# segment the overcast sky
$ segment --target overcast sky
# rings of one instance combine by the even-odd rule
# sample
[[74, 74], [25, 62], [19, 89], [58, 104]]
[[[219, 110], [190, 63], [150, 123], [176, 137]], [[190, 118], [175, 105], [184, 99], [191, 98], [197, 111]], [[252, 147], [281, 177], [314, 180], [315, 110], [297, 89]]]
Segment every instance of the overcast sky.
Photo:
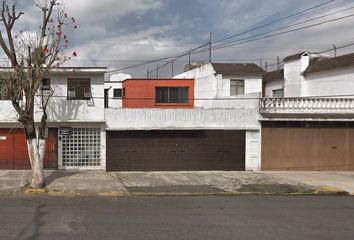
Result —
[[[78, 51], [78, 57], [70, 63], [74, 65], [91, 66], [106, 66], [112, 69], [117, 69], [144, 61], [178, 54], [208, 41], [209, 32], [213, 32], [214, 41], [278, 19], [327, 1], [329, 0], [66, 0], [66, 8], [68, 13], [76, 18], [78, 23], [78, 29], [71, 33], [71, 50]], [[314, 51], [320, 51], [330, 48], [332, 43], [340, 46], [354, 41], [354, 16], [343, 20], [288, 34], [236, 46], [213, 52], [213, 61], [218, 62], [254, 62], [259, 63], [260, 59], [274, 65], [277, 56], [283, 58], [287, 55], [299, 52], [303, 50]], [[354, 7], [354, 0], [337, 0], [329, 4], [307, 13], [229, 40], [233, 41], [312, 18], [348, 8]], [[29, 6], [29, 0], [17, 0], [24, 3], [24, 13], [23, 20], [28, 24], [34, 24], [36, 16], [34, 8]], [[155, 68], [155, 64], [122, 71], [132, 74], [136, 77], [146, 76], [146, 68]], [[294, 28], [312, 24], [347, 15], [354, 14], [354, 8], [347, 11], [298, 26]], [[208, 60], [207, 54], [192, 56], [192, 60]], [[354, 52], [354, 46], [339, 51], [339, 54]], [[169, 75], [171, 66], [161, 69], [160, 74]], [[180, 73], [182, 66], [188, 62], [186, 57], [176, 67]]]

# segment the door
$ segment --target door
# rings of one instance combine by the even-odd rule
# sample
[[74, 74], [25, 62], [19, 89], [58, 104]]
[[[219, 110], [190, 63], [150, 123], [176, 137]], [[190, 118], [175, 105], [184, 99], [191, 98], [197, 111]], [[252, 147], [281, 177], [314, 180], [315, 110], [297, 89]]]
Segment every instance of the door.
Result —
[[109, 108], [109, 89], [104, 89], [104, 106], [105, 108]]
[[117, 131], [115, 132], [107, 132], [107, 171], [197, 171], [206, 170], [245, 171], [245, 131]]

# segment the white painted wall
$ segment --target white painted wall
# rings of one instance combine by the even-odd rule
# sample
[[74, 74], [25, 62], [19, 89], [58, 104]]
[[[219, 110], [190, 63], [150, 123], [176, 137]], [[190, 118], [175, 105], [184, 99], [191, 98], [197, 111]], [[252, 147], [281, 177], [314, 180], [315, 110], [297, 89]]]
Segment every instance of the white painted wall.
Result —
[[12, 123], [17, 122], [18, 118], [18, 116], [10, 101], [6, 101], [0, 100], [0, 123]]
[[[262, 92], [262, 77], [258, 76], [248, 76], [246, 77], [233, 75], [235, 76], [222, 76], [222, 88], [218, 88], [218, 97], [230, 97], [230, 84], [230, 80], [234, 79], [237, 80], [245, 80], [245, 94], [260, 93]], [[237, 99], [237, 96], [231, 96], [231, 97], [235, 98], [236, 97]]]
[[114, 98], [113, 95], [113, 90], [116, 89], [122, 89], [123, 87], [123, 83], [118, 81], [110, 81], [104, 83], [104, 88], [107, 89], [111, 89], [108, 91], [109, 99], [109, 108], [122, 108], [122, 98]]
[[272, 98], [273, 96], [273, 90], [283, 89], [284, 88], [283, 84], [283, 80], [277, 80], [273, 81], [265, 83], [265, 97], [267, 97]]
[[261, 138], [260, 131], [246, 131], [246, 171], [260, 171], [261, 169]]
[[106, 109], [106, 120], [107, 130], [172, 130], [209, 129], [217, 129], [221, 130], [225, 129], [234, 130], [260, 130], [260, 125], [258, 121], [258, 108], [222, 108], [206, 109], [198, 108], [196, 109]]
[[[104, 115], [104, 73], [55, 73], [51, 75], [51, 85], [54, 91], [54, 94], [48, 105], [48, 121], [53, 122], [105, 122]], [[93, 100], [67, 100], [67, 84], [68, 78], [91, 78], [91, 89]], [[40, 114], [37, 115], [37, 120], [39, 120]], [[37, 107], [37, 112], [41, 112]], [[39, 97], [37, 101], [41, 101]]]
[[301, 96], [301, 61], [299, 58], [298, 60], [290, 61], [284, 63], [284, 97], [297, 97]]
[[[234, 99], [244, 98], [248, 97], [253, 96], [259, 97], [262, 91], [262, 77], [228, 76], [223, 76], [220, 74], [215, 74], [212, 64], [207, 64], [203, 66], [181, 74], [174, 77], [174, 78], [185, 79], [195, 79], [195, 107], [208, 108], [238, 106], [234, 103], [240, 101], [234, 101]], [[230, 79], [240, 79], [245, 80], [245, 95], [239, 96], [230, 96]], [[214, 100], [216, 99], [226, 99], [224, 100]]]
[[354, 67], [348, 67], [346, 68], [342, 68], [308, 74], [305, 79], [303, 83], [302, 92], [301, 96], [306, 97], [315, 96], [313, 97], [320, 96], [331, 96], [350, 95], [354, 94]]

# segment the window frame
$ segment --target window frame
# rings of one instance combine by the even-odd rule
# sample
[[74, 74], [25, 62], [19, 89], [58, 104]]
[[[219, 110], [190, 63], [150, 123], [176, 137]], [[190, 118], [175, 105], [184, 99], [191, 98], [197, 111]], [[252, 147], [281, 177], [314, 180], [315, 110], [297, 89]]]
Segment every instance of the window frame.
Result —
[[[88, 100], [92, 99], [91, 79], [89, 78], [68, 78], [67, 81], [67, 100]], [[80, 81], [85, 82], [83, 81], [88, 81], [89, 85], [84, 83], [81, 83], [80, 85]], [[77, 83], [75, 84], [69, 84], [69, 82], [74, 82], [72, 81], [77, 81]]]
[[[124, 89], [122, 88], [114, 88], [113, 91], [113, 98], [118, 99], [120, 99], [124, 97]], [[116, 91], [119, 91], [120, 92], [119, 96], [116, 96]]]
[[[230, 96], [240, 96], [245, 94], [245, 79], [230, 79]], [[239, 88], [242, 88], [242, 91], [240, 92], [239, 93]], [[235, 91], [234, 93], [232, 92]], [[234, 88], [236, 89], [233, 89]]]
[[[284, 96], [284, 88], [279, 88], [281, 89], [273, 89], [272, 92], [272, 98], [283, 98]], [[274, 96], [276, 92], [280, 92], [281, 90], [281, 96]]]
[[49, 78], [44, 78], [42, 81], [41, 90], [51, 90], [51, 79]]
[[[155, 88], [155, 104], [160, 105], [167, 105], [171, 104], [176, 105], [187, 105], [190, 103], [189, 94], [190, 87], [188, 86], [162, 86], [158, 86], [156, 87]], [[160, 93], [159, 95], [158, 91], [163, 89], [167, 90], [167, 95], [165, 91], [165, 93]], [[186, 98], [180, 97], [184, 95], [183, 94], [186, 94]], [[171, 90], [177, 90], [174, 94]], [[167, 100], [162, 99], [167, 96]], [[182, 90], [186, 91], [183, 93]], [[158, 98], [161, 97], [161, 100]], [[166, 96], [161, 96], [164, 95]]]

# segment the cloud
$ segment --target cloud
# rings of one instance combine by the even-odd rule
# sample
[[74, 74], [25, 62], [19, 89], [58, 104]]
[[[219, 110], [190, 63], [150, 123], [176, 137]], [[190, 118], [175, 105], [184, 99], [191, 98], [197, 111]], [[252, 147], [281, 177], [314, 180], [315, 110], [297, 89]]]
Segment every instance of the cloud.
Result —
[[[176, 55], [208, 41], [209, 32], [214, 32], [214, 40], [218, 40], [256, 26], [261, 25], [324, 2], [323, 0], [282, 0], [219, 0], [215, 1], [207, 0], [75, 0], [66, 0], [66, 11], [77, 19], [78, 29], [74, 31], [68, 29], [70, 38], [70, 48], [67, 52], [77, 51], [79, 55], [77, 59], [69, 63], [73, 65], [95, 66], [108, 66], [113, 69], [118, 69], [130, 65], [138, 64], [142, 61]], [[339, 46], [351, 41], [349, 37], [354, 34], [352, 24], [353, 18], [347, 19], [276, 37], [253, 42], [213, 52], [214, 61], [254, 62], [259, 63], [261, 58], [271, 64], [276, 62], [277, 55], [281, 57], [304, 50], [315, 51], [330, 48], [332, 43]], [[273, 25], [239, 37], [241, 38], [267, 31], [290, 24], [343, 9], [353, 5], [351, 0], [334, 2], [303, 15]], [[21, 24], [35, 29], [39, 15], [31, 1], [23, 1], [23, 9], [25, 13]], [[145, 76], [146, 68], [155, 69], [157, 62], [149, 65], [126, 70], [123, 72], [137, 76]], [[188, 61], [188, 57], [184, 57], [176, 63], [175, 71], [182, 71], [183, 67]], [[343, 16], [354, 12], [353, 10], [347, 12], [314, 21], [314, 23], [337, 17]], [[208, 53], [191, 56], [193, 60], [208, 60]], [[167, 65], [159, 73], [170, 76], [171, 66]], [[353, 47], [338, 51], [340, 53], [353, 51]], [[166, 63], [162, 61], [159, 65]]]

